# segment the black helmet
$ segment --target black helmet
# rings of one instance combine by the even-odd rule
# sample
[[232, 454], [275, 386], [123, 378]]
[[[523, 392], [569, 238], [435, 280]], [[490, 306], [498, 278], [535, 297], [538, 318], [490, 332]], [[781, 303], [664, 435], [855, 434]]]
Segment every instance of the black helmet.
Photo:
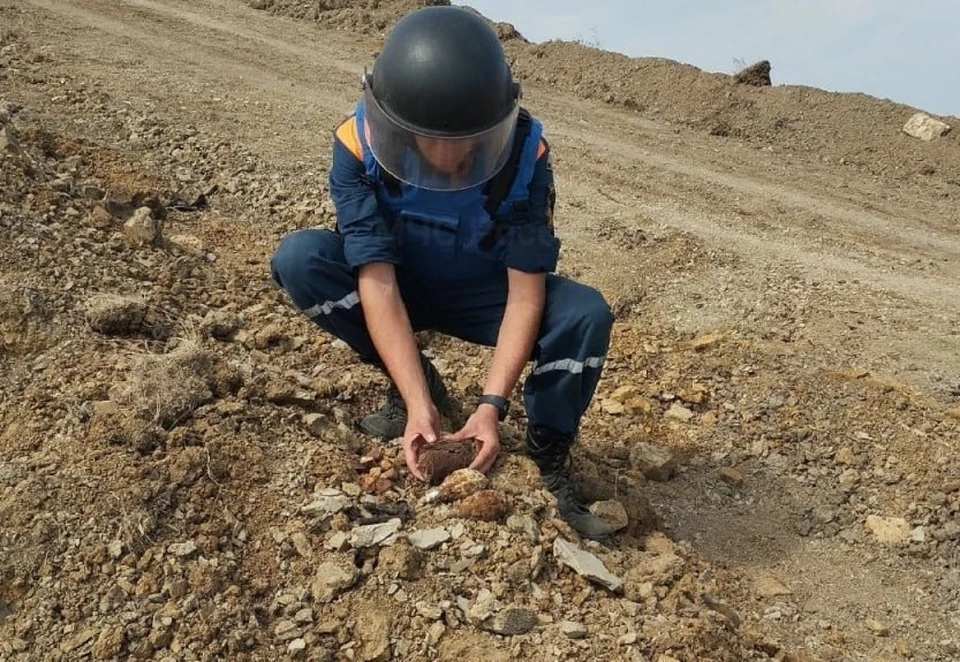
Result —
[[437, 189], [467, 188], [486, 181], [501, 168], [509, 155], [511, 138], [519, 108], [520, 86], [514, 80], [497, 35], [482, 17], [468, 10], [450, 6], [434, 6], [415, 10], [401, 19], [392, 29], [374, 63], [372, 74], [364, 75], [364, 102], [368, 143], [379, 163], [395, 176], [414, 185]]

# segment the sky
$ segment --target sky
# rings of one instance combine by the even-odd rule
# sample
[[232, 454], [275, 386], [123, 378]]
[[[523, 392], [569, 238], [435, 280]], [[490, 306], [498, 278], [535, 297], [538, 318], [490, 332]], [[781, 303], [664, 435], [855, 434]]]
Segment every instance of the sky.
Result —
[[860, 92], [912, 106], [931, 114], [960, 116], [960, 0], [656, 0], [469, 0], [465, 2], [454, 0], [453, 5], [469, 5], [494, 21], [511, 22], [528, 41], [541, 42], [553, 39], [577, 40], [631, 56], [666, 57], [712, 72], [734, 73], [742, 67], [763, 59], [771, 61], [773, 83], [805, 85], [838, 92]]

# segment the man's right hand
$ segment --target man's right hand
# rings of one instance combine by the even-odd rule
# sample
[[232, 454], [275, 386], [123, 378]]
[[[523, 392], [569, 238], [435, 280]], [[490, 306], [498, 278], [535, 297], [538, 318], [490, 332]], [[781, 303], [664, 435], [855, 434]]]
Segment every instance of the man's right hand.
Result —
[[418, 466], [419, 462], [419, 454], [425, 444], [432, 443], [437, 440], [440, 427], [440, 420], [438, 410], [432, 402], [427, 405], [408, 411], [407, 422], [402, 443], [406, 464], [411, 474], [422, 481], [427, 480], [420, 471]]

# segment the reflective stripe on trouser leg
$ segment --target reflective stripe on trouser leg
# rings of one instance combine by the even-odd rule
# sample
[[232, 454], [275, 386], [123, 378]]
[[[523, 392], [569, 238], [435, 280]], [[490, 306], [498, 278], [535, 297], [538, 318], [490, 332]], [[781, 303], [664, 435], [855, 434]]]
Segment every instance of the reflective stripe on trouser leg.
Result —
[[547, 300], [540, 335], [537, 342], [537, 358], [524, 385], [524, 399], [529, 423], [536, 428], [542, 427], [566, 435], [575, 435], [579, 429], [581, 417], [588, 407], [598, 384], [608, 348], [613, 320], [612, 312], [601, 294], [591, 287], [560, 277], [549, 277], [547, 283]]
[[376, 360], [377, 354], [366, 327], [356, 289], [356, 279], [344, 258], [342, 237], [332, 231], [320, 229], [301, 229], [284, 236], [271, 259], [271, 274], [277, 284], [284, 289], [293, 304], [322, 329], [345, 342], [365, 361]]

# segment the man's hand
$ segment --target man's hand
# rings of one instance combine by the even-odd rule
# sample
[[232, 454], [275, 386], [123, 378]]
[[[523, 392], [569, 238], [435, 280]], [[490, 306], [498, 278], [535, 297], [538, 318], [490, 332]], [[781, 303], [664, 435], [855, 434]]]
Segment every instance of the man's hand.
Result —
[[426, 480], [418, 467], [420, 452], [425, 444], [436, 441], [440, 427], [439, 414], [435, 406], [431, 403], [428, 407], [409, 413], [402, 444], [407, 467], [411, 474], [422, 481]]
[[456, 440], [468, 438], [474, 438], [481, 441], [482, 445], [470, 468], [485, 473], [489, 471], [495, 462], [499, 453], [500, 447], [498, 425], [498, 410], [490, 404], [481, 404], [470, 417], [462, 428], [450, 437]]

